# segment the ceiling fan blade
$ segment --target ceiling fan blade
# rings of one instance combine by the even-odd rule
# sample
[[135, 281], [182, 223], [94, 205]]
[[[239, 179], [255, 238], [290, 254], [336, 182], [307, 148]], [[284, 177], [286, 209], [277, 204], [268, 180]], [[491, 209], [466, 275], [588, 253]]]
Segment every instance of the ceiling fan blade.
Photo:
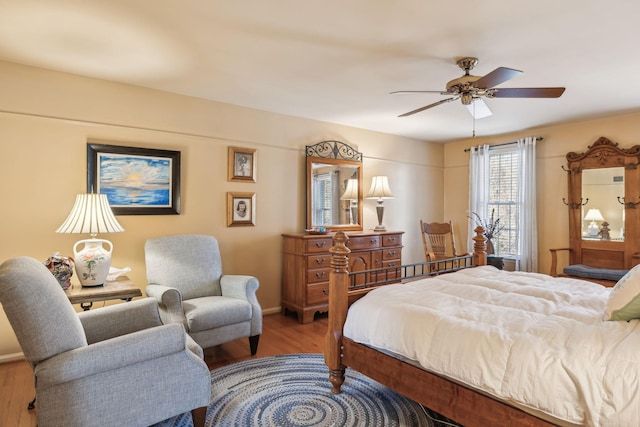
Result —
[[480, 119], [488, 117], [492, 115], [492, 113], [484, 101], [480, 98], [474, 98], [472, 103], [465, 106], [473, 117], [476, 119]]
[[493, 89], [492, 94], [488, 97], [499, 98], [558, 98], [565, 92], [565, 88], [561, 87], [552, 87], [548, 88], [511, 88]]
[[513, 78], [521, 74], [523, 72], [521, 71], [504, 67], [500, 67], [477, 80], [473, 84], [474, 87], [482, 89], [492, 88]]
[[426, 91], [419, 90], [415, 91], [396, 91], [390, 92], [391, 95], [402, 94], [407, 94], [426, 93], [435, 93], [447, 95], [449, 95], [451, 94], [446, 92], [440, 91]]
[[397, 117], [406, 117], [425, 110], [439, 105], [445, 103], [450, 102], [458, 98], [455, 97], [453, 98], [448, 98], [428, 105], [411, 111], [400, 115]]

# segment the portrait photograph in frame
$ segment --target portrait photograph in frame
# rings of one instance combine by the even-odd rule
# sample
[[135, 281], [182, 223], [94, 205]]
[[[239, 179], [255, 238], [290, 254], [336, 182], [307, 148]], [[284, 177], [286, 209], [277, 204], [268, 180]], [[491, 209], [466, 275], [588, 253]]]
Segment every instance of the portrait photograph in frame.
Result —
[[229, 146], [228, 149], [228, 181], [245, 181], [256, 182], [256, 175], [257, 163], [256, 150], [247, 148], [233, 147]]
[[227, 226], [255, 226], [256, 210], [256, 193], [246, 192], [227, 192]]
[[89, 142], [87, 146], [87, 192], [92, 192], [106, 194], [110, 205], [115, 215], [168, 215], [180, 213], [180, 164], [181, 156], [179, 151], [162, 150], [102, 144]]

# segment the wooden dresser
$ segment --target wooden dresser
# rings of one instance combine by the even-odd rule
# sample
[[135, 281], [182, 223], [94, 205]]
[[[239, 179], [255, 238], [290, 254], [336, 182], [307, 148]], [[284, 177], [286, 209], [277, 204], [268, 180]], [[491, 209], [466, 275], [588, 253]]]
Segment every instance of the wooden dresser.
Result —
[[[301, 323], [308, 323], [313, 321], [315, 313], [328, 311], [328, 286], [330, 270], [330, 255], [329, 250], [332, 245], [333, 234], [321, 235], [295, 234], [283, 234], [282, 308], [283, 315], [292, 310], [297, 313], [298, 319]], [[347, 245], [351, 252], [349, 256], [349, 271], [353, 272], [401, 265], [402, 237], [403, 232], [390, 232], [347, 233], [349, 238]]]

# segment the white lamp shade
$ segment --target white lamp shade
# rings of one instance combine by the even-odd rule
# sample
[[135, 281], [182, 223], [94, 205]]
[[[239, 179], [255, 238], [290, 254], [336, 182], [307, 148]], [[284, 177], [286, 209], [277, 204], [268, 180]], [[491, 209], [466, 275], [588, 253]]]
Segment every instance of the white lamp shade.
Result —
[[56, 231], [57, 233], [90, 234], [92, 238], [76, 242], [73, 248], [76, 272], [82, 286], [102, 286], [105, 282], [110, 269], [113, 246], [111, 241], [95, 238], [98, 233], [111, 233], [124, 231], [124, 229], [115, 218], [111, 209], [106, 194], [79, 194], [71, 211], [64, 223]]
[[604, 219], [599, 209], [589, 209], [584, 219], [584, 220], [591, 221], [603, 221]]
[[358, 200], [358, 180], [356, 179], [348, 179], [347, 184], [345, 191], [341, 197], [340, 199], [343, 200]]
[[124, 228], [119, 223], [113, 214], [106, 195], [104, 194], [78, 194], [74, 205], [70, 213], [64, 223], [55, 232], [60, 233], [89, 234], [93, 236], [103, 233], [123, 232]]
[[372, 178], [372, 182], [370, 190], [366, 198], [391, 199], [396, 198], [393, 194], [390, 189], [387, 176], [375, 176]]

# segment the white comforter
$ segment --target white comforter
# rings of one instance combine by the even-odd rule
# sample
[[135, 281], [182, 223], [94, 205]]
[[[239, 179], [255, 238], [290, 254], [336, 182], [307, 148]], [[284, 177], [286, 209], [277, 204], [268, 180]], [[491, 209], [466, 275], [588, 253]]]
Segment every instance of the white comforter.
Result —
[[603, 321], [603, 314], [610, 289], [584, 281], [554, 278], [541, 274], [500, 271], [492, 267], [480, 267], [404, 284], [383, 286], [351, 305], [343, 334], [357, 342], [391, 351], [416, 361], [426, 369], [441, 374], [507, 401], [511, 401], [575, 424], [595, 426], [640, 426], [640, 321], [622, 322]]

